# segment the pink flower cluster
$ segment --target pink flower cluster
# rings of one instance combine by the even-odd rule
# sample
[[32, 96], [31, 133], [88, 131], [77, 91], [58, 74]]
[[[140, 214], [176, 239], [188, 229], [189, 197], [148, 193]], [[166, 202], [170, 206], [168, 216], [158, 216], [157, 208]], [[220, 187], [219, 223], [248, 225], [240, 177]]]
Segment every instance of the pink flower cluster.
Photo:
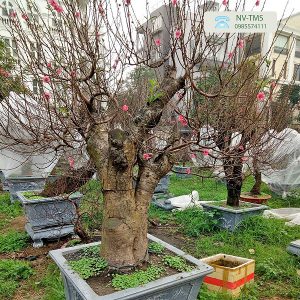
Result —
[[60, 13], [64, 12], [63, 11], [62, 5], [61, 7], [56, 0], [48, 0], [49, 5], [57, 12]]
[[184, 126], [187, 126], [188, 124], [187, 120], [186, 119], [183, 115], [179, 115], [178, 117], [178, 121]]
[[143, 155], [143, 159], [146, 160], [148, 160], [152, 158], [153, 156], [153, 154], [151, 153], [144, 153]]
[[125, 103], [122, 107], [122, 109], [125, 113], [126, 112], [130, 109], [129, 108]]
[[265, 100], [265, 96], [264, 92], [259, 92], [257, 95], [257, 100], [262, 101], [264, 101]]
[[73, 157], [68, 157], [68, 161], [71, 169], [74, 169], [75, 163], [75, 161]]
[[10, 73], [2, 68], [0, 66], [0, 76], [7, 77], [11, 76], [10, 75]]

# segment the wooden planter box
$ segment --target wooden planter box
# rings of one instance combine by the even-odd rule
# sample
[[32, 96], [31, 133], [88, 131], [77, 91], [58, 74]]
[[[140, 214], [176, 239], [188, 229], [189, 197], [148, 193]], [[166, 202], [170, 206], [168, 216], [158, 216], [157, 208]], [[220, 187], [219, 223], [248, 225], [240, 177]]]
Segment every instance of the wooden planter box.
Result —
[[[254, 281], [255, 260], [230, 255], [222, 254], [218, 254], [215, 255], [201, 260], [214, 268], [216, 270], [211, 274], [205, 277], [203, 282], [209, 290], [220, 292], [226, 292], [230, 294], [235, 297], [239, 295], [244, 285]], [[226, 263], [232, 264], [237, 264], [237, 266], [226, 266]], [[222, 265], [217, 262], [226, 262]]]

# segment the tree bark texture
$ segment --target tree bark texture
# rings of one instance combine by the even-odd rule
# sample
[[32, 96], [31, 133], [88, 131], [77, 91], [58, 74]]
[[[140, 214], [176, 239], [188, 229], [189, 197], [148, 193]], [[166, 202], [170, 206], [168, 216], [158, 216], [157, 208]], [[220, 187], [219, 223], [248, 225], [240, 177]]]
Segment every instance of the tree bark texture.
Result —
[[235, 207], [238, 207], [241, 193], [242, 183], [242, 170], [243, 166], [241, 162], [236, 159], [226, 159], [224, 163], [224, 168], [227, 184], [227, 205]]
[[255, 181], [254, 185], [251, 190], [250, 193], [253, 195], [260, 195], [261, 193], [261, 189], [262, 179], [261, 172], [259, 170], [257, 158], [256, 160], [254, 157], [253, 161], [254, 177]]

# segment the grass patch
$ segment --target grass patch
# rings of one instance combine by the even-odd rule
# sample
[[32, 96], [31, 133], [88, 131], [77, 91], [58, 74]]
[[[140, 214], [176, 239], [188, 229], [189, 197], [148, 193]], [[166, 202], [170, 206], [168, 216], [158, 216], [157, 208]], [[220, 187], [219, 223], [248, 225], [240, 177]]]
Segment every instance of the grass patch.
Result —
[[183, 211], [177, 211], [173, 212], [173, 218], [177, 224], [179, 224], [182, 228], [184, 233], [189, 236], [193, 237], [197, 237], [201, 235], [201, 234], [205, 234], [211, 232], [218, 231], [218, 221], [214, 217], [214, 212], [205, 212], [201, 209], [194, 207], [196, 208], [189, 208]]
[[60, 272], [56, 265], [52, 263], [48, 266], [46, 274], [43, 278], [39, 284], [39, 288], [43, 288], [44, 290], [44, 295], [42, 299], [43, 300], [65, 300], [64, 287]]
[[33, 273], [33, 271], [29, 264], [27, 263], [15, 260], [0, 260], [0, 299], [11, 299], [13, 296], [21, 281], [29, 278]]
[[137, 286], [144, 285], [161, 277], [165, 270], [163, 268], [155, 266], [149, 266], [145, 271], [141, 270], [142, 271], [137, 271], [131, 274], [119, 275], [120, 274], [115, 275], [113, 279], [112, 280], [112, 285], [115, 289], [120, 290], [137, 287]]
[[[262, 283], [252, 288], [250, 295], [258, 293], [260, 298], [249, 298], [250, 299], [260, 299], [264, 297], [272, 297], [277, 296], [295, 299], [300, 296], [299, 288], [300, 284], [300, 278], [296, 270], [300, 268], [300, 259], [287, 253], [286, 248], [290, 241], [299, 238], [299, 228], [284, 226], [285, 221], [273, 219], [266, 219], [262, 217], [251, 217], [244, 222], [238, 231], [233, 233], [225, 231], [221, 231], [210, 235], [202, 236], [196, 241], [195, 256], [201, 258], [219, 253], [223, 253], [255, 259], [256, 263], [256, 281]], [[229, 299], [218, 295], [220, 299]], [[206, 299], [216, 299], [212, 297]], [[239, 298], [243, 300], [248, 298]]]
[[17, 202], [11, 204], [10, 200], [10, 196], [9, 193], [0, 193], [0, 228], [2, 228], [9, 223], [12, 219], [17, 217], [23, 214], [21, 203]]
[[22, 193], [23, 196], [27, 198], [27, 200], [38, 200], [46, 198], [38, 194], [34, 191], [26, 191]]
[[28, 235], [24, 232], [11, 231], [6, 234], [4, 234], [0, 235], [0, 253], [6, 253], [19, 251], [25, 248], [28, 244], [29, 239]]

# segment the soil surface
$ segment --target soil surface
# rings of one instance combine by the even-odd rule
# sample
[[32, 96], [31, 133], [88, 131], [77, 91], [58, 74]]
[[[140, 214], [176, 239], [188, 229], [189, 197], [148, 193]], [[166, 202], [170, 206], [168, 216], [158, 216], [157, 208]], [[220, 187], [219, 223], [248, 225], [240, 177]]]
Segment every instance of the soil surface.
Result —
[[234, 261], [236, 262], [225, 260], [226, 259], [222, 259], [212, 262], [208, 263], [213, 266], [215, 265], [216, 266], [220, 266], [224, 267], [233, 268], [237, 267], [243, 264], [242, 262]]

